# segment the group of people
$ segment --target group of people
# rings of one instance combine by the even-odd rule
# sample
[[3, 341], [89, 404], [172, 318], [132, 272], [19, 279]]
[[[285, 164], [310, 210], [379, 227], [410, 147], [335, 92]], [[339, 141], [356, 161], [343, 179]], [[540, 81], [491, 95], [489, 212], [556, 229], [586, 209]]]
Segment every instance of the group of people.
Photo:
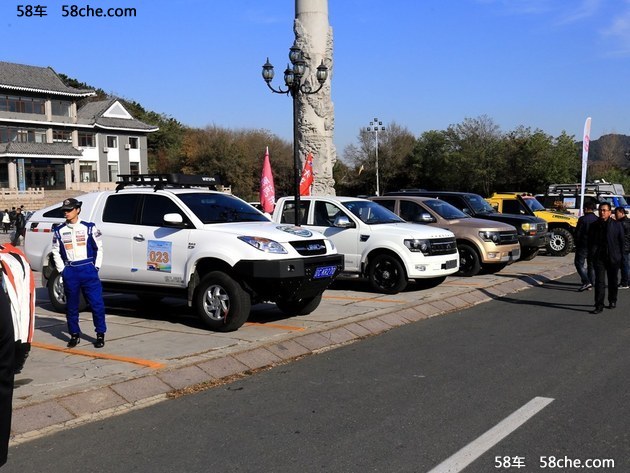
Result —
[[[79, 218], [82, 203], [73, 198], [63, 200], [62, 208], [66, 222], [54, 228], [52, 247], [55, 266], [63, 279], [66, 302], [66, 315], [70, 339], [67, 344], [68, 348], [73, 348], [80, 342], [81, 332], [79, 325], [79, 307], [80, 295], [83, 291], [91, 307], [96, 334], [95, 348], [102, 348], [105, 344], [105, 310], [102, 294], [102, 289], [98, 273], [103, 257], [101, 234], [93, 223], [84, 221]], [[10, 434], [14, 375], [20, 371], [28, 354], [34, 327], [34, 279], [23, 253], [9, 245], [0, 246], [0, 257], [6, 252], [13, 256], [5, 260], [1, 258], [0, 285], [0, 467], [6, 462]], [[16, 271], [11, 271], [11, 264], [29, 273], [29, 293], [33, 295], [29, 300], [18, 303], [19, 291], [11, 289], [19, 279], [15, 277]], [[24, 327], [16, 319], [16, 308], [27, 304], [30, 315], [28, 327]], [[21, 265], [12, 257], [16, 255], [20, 257]], [[21, 216], [21, 209], [16, 209], [16, 214]], [[18, 227], [18, 217], [16, 217], [16, 231]], [[29, 343], [24, 343], [25, 337]]]
[[613, 210], [610, 204], [606, 202], [600, 204], [598, 210], [599, 216], [595, 215], [595, 203], [586, 203], [583, 209], [584, 213], [578, 220], [575, 237], [575, 267], [581, 279], [582, 285], [579, 289], [580, 293], [594, 288], [595, 309], [590, 312], [597, 315], [603, 311], [606, 297], [606, 285], [608, 288], [608, 309], [616, 309], [619, 289], [625, 289], [629, 288], [630, 264], [630, 222], [623, 207], [618, 207]]
[[24, 213], [24, 205], [17, 207], [13, 207], [11, 211], [5, 209], [0, 218], [2, 224], [2, 228], [5, 234], [8, 234], [12, 227], [15, 228], [15, 233], [11, 243], [15, 246], [19, 246], [20, 243], [24, 236], [26, 225], [26, 219]]

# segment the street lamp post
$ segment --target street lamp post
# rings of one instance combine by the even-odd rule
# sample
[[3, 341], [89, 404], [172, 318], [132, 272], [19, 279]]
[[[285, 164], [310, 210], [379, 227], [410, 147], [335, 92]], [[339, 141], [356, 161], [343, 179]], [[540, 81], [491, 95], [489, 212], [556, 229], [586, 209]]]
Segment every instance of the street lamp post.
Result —
[[289, 95], [293, 98], [293, 149], [294, 171], [295, 221], [296, 226], [300, 225], [299, 213], [300, 203], [300, 194], [299, 187], [300, 181], [298, 133], [299, 107], [299, 95], [303, 94], [307, 95], [314, 94], [320, 91], [328, 77], [328, 69], [323, 60], [317, 68], [316, 78], [320, 86], [314, 91], [308, 80], [305, 80], [305, 72], [308, 67], [307, 63], [304, 59], [302, 50], [294, 43], [289, 52], [289, 58], [291, 63], [284, 72], [284, 79], [286, 90], [284, 90], [280, 87], [276, 89], [271, 85], [274, 75], [274, 66], [270, 63], [268, 57], [266, 62], [262, 67], [262, 76], [270, 90], [275, 93]]
[[370, 122], [370, 126], [366, 127], [368, 132], [373, 132], [375, 136], [375, 159], [376, 181], [376, 196], [380, 196], [380, 182], [379, 175], [378, 152], [378, 134], [379, 130], [384, 132], [385, 128], [382, 122], [377, 119], [379, 118], [374, 118], [374, 120]]

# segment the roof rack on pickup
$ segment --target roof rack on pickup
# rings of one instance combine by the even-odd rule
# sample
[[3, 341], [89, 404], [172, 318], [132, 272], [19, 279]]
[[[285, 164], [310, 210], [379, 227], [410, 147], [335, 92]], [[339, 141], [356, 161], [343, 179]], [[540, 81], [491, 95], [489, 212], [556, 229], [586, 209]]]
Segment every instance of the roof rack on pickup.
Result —
[[217, 190], [217, 186], [221, 184], [217, 176], [212, 177], [210, 176], [190, 175], [174, 173], [168, 174], [122, 174], [118, 175], [120, 180], [116, 182], [117, 186], [116, 191], [121, 190], [129, 186], [154, 186], [154, 190], [160, 190], [166, 187], [190, 188], [191, 187], [206, 187], [212, 190]]
[[[581, 184], [553, 184], [548, 187], [547, 193], [580, 193], [582, 189]], [[610, 184], [592, 183], [586, 183], [584, 187], [584, 193], [607, 194], [613, 194], [612, 189], [609, 188]]]

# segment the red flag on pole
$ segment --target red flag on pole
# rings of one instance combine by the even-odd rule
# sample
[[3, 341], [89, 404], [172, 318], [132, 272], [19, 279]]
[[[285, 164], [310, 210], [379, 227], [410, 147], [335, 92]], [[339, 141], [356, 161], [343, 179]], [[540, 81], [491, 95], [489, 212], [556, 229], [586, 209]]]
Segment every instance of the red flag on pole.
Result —
[[275, 190], [272, 172], [270, 164], [269, 154], [267, 146], [264, 160], [260, 185], [260, 202], [263, 212], [272, 213], [275, 206]]
[[306, 159], [302, 173], [300, 183], [300, 196], [310, 196], [310, 188], [313, 183], [314, 179], [313, 172], [313, 167], [312, 163], [313, 159], [312, 153], [309, 153]]

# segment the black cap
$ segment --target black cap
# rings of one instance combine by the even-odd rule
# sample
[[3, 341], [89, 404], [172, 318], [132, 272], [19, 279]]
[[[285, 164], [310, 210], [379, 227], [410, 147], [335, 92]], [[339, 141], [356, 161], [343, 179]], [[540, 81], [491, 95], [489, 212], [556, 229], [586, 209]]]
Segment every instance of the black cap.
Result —
[[69, 198], [64, 200], [61, 209], [64, 210], [72, 210], [76, 208], [80, 208], [82, 206], [82, 202], [81, 202], [76, 199], [72, 198]]

